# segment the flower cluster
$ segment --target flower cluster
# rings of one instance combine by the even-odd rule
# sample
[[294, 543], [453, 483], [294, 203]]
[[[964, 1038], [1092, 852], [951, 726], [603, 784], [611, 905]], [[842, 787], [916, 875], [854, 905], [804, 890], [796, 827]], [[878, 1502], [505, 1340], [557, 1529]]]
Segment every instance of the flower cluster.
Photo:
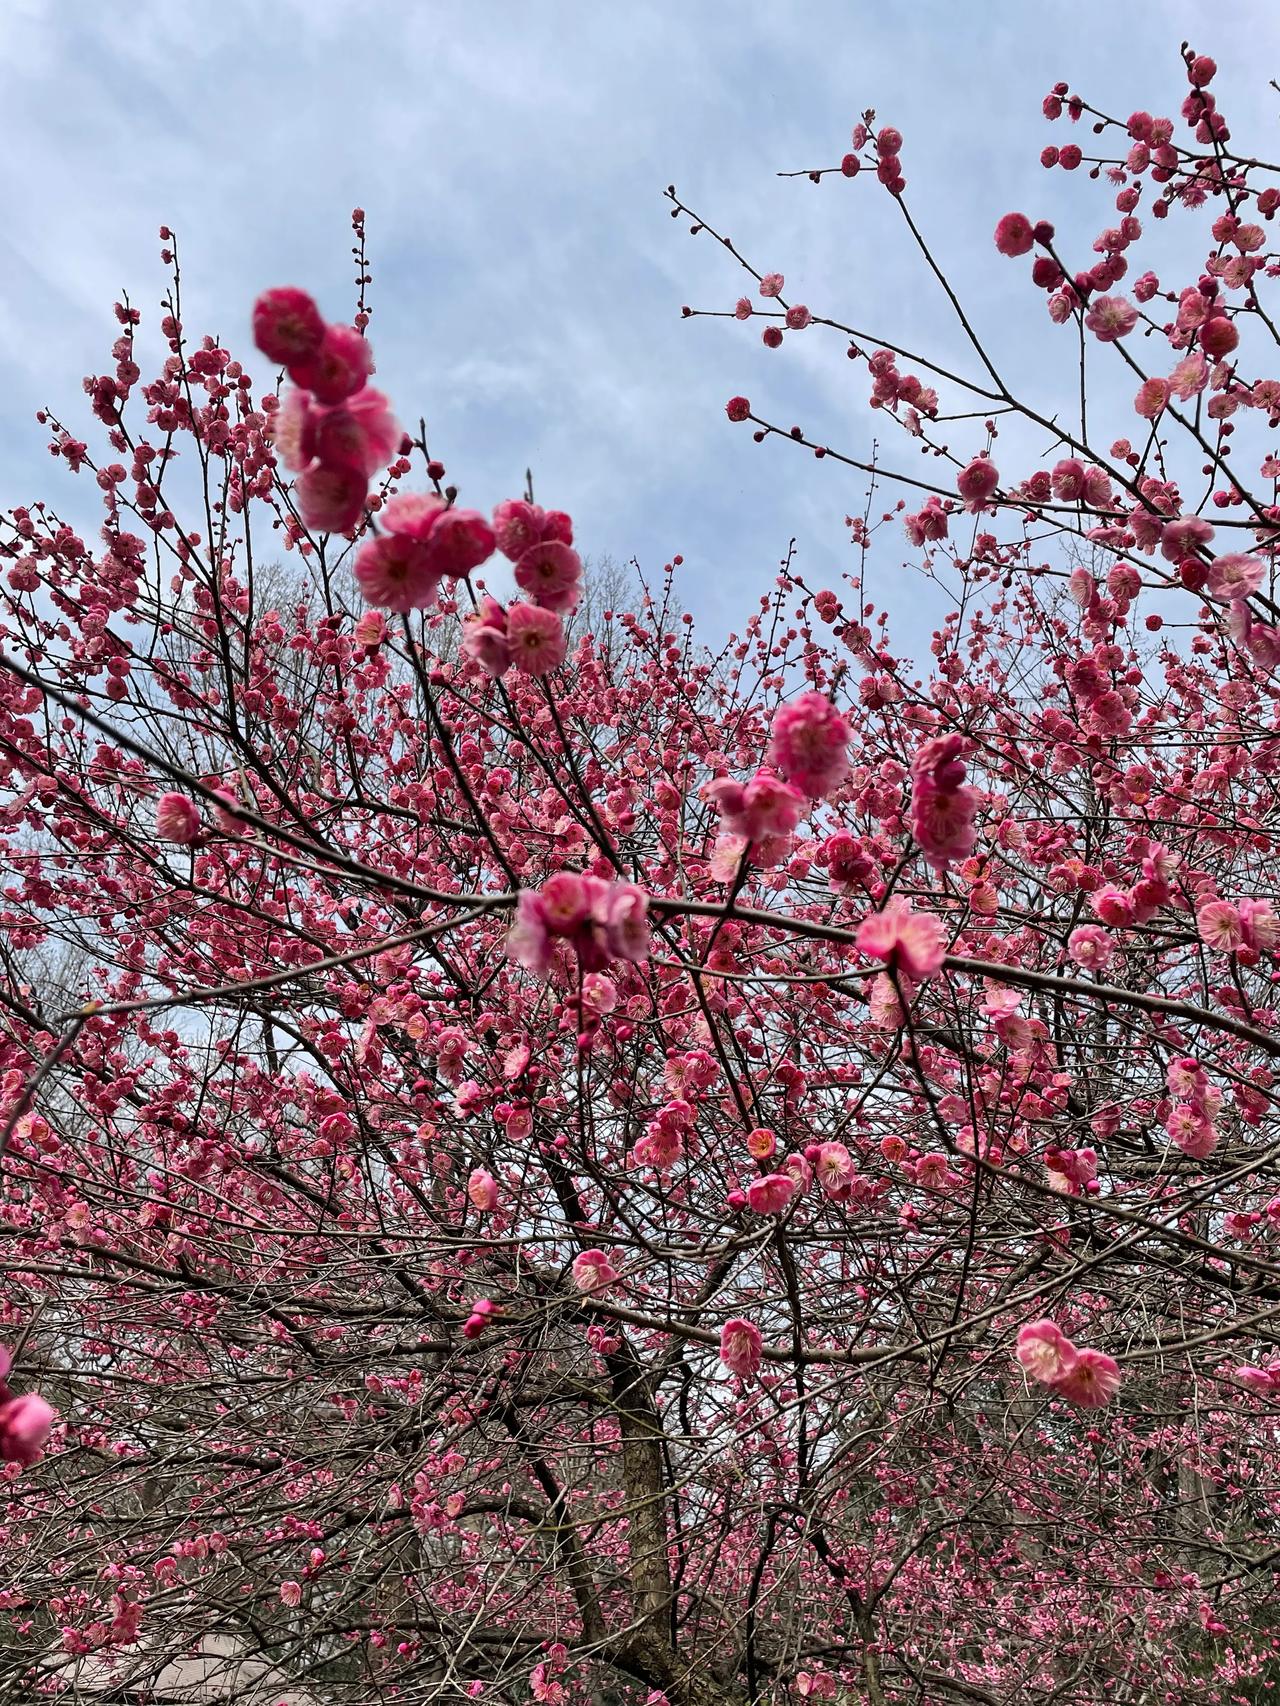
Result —
[[1051, 1319], [1025, 1324], [1017, 1334], [1016, 1357], [1028, 1378], [1050, 1387], [1072, 1404], [1087, 1408], [1100, 1408], [1106, 1405], [1118, 1389], [1121, 1381], [1119, 1367], [1112, 1357], [1096, 1349], [1075, 1346]]
[[351, 532], [365, 511], [370, 480], [400, 446], [402, 435], [384, 395], [366, 384], [373, 367], [371, 350], [360, 330], [344, 324], [326, 324], [313, 297], [292, 286], [263, 292], [253, 308], [253, 331], [258, 348], [271, 360], [285, 367], [295, 387], [277, 413], [272, 437], [285, 466], [296, 474], [295, 496], [304, 525], [323, 532]]
[[912, 833], [930, 865], [940, 871], [972, 854], [976, 841], [975, 815], [980, 801], [978, 791], [965, 783], [965, 741], [955, 733], [929, 740], [918, 750], [912, 764]]
[[555, 942], [563, 939], [572, 949], [583, 973], [599, 972], [615, 960], [639, 964], [649, 957], [648, 895], [636, 885], [627, 881], [610, 883], [590, 873], [560, 872], [547, 879], [539, 891], [522, 890], [507, 941], [507, 952], [515, 962], [542, 977], [549, 971]]
[[1191, 1057], [1179, 1057], [1170, 1062], [1166, 1076], [1168, 1094], [1171, 1102], [1163, 1122], [1174, 1144], [1192, 1159], [1203, 1159], [1212, 1153], [1218, 1143], [1218, 1132], [1213, 1122], [1223, 1105], [1222, 1093], [1211, 1083], [1204, 1067]]

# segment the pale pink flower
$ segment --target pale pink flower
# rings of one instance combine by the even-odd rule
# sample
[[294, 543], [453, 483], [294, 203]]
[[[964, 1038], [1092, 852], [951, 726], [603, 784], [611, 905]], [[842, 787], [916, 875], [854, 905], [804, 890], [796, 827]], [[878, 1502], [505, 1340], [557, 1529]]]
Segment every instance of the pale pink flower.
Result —
[[1125, 336], [1133, 329], [1138, 317], [1136, 308], [1124, 296], [1102, 296], [1095, 299], [1086, 312], [1085, 325], [1099, 341], [1110, 342]]
[[1204, 590], [1209, 597], [1226, 602], [1249, 597], [1259, 589], [1265, 573], [1265, 565], [1260, 558], [1244, 553], [1231, 553], [1217, 556], [1208, 566]]
[[759, 1369], [762, 1359], [762, 1333], [753, 1323], [739, 1318], [734, 1318], [725, 1322], [721, 1332], [720, 1349], [720, 1360], [733, 1373], [743, 1379], [753, 1376]]
[[784, 1173], [771, 1173], [755, 1179], [748, 1185], [747, 1192], [748, 1203], [752, 1212], [762, 1215], [780, 1214], [785, 1211], [795, 1191], [794, 1181]]
[[1139, 389], [1134, 400], [1135, 411], [1139, 416], [1149, 420], [1155, 420], [1168, 405], [1171, 389], [1169, 380], [1158, 377], [1153, 377], [1146, 380]]
[[618, 882], [609, 886], [604, 905], [604, 927], [607, 950], [611, 957], [632, 963], [641, 963], [648, 958], [650, 950], [650, 932], [648, 922], [648, 897], [644, 890], [631, 882]]
[[157, 803], [155, 818], [156, 835], [162, 840], [189, 846], [198, 839], [201, 831], [201, 817], [199, 808], [194, 800], [178, 792], [165, 792]]
[[1074, 1367], [1077, 1356], [1076, 1348], [1052, 1319], [1044, 1319], [1022, 1325], [1017, 1335], [1016, 1358], [1029, 1378], [1045, 1384], [1055, 1384]]
[[1238, 908], [1230, 901], [1218, 899], [1208, 902], [1196, 911], [1197, 925], [1202, 941], [1209, 947], [1221, 952], [1233, 952], [1244, 943], [1245, 933]]
[[945, 957], [945, 930], [941, 921], [933, 915], [916, 913], [904, 902], [896, 901], [883, 911], [872, 914], [860, 925], [857, 934], [857, 946], [862, 953], [884, 960], [917, 983], [935, 975], [942, 967]]
[[774, 272], [765, 274], [761, 280], [759, 287], [759, 292], [762, 297], [775, 298], [780, 295], [784, 287], [784, 274]]
[[821, 1144], [814, 1162], [814, 1172], [820, 1187], [829, 1197], [840, 1198], [842, 1193], [847, 1194], [847, 1188], [855, 1171], [850, 1153], [845, 1145], [837, 1141], [829, 1141]]
[[819, 692], [808, 692], [778, 710], [773, 721], [767, 759], [787, 780], [814, 798], [829, 795], [844, 781], [850, 771], [847, 750], [850, 734], [847, 722], [827, 697]]
[[302, 1596], [302, 1587], [296, 1580], [290, 1579], [281, 1582], [279, 1589], [279, 1598], [286, 1607], [295, 1608], [300, 1605]]
[[531, 890], [522, 890], [518, 898], [515, 918], [508, 932], [505, 951], [512, 960], [537, 975], [545, 975], [550, 965], [552, 949], [552, 937], [540, 897]]

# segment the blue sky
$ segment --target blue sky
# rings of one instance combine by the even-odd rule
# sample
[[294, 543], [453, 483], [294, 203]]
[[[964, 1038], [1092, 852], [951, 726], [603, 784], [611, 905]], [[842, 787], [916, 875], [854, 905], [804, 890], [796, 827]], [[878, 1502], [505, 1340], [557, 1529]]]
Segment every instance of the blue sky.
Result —
[[[1219, 60], [1218, 95], [1237, 131], [1265, 150], [1279, 100], [1265, 85], [1280, 66], [1280, 11], [1262, 2], [1232, 6], [1228, 30], [1208, 4], [865, 3], [664, 0], [622, 6], [566, 0], [383, 4], [370, 0], [138, 0], [126, 8], [85, 0], [5, 0], [0, 10], [0, 107], [8, 127], [0, 266], [0, 500], [49, 499], [89, 526], [89, 495], [49, 461], [33, 411], [47, 401], [74, 426], [88, 416], [79, 378], [102, 366], [115, 331], [110, 304], [122, 286], [147, 311], [163, 287], [156, 228], [167, 221], [181, 237], [187, 329], [213, 331], [246, 353], [250, 301], [265, 283], [305, 283], [334, 317], [351, 313], [350, 207], [368, 211], [378, 376], [407, 422], [422, 414], [466, 501], [484, 507], [518, 491], [530, 463], [540, 499], [573, 512], [585, 553], [638, 559], [651, 572], [682, 551], [681, 596], [710, 633], [723, 633], [767, 587], [793, 533], [806, 577], [832, 586], [855, 563], [842, 520], [865, 502], [864, 481], [777, 443], [758, 448], [722, 414], [731, 393], [858, 456], [874, 436], [865, 371], [814, 330], [765, 351], [756, 325], [680, 320], [680, 304], [730, 308], [745, 283], [720, 250], [671, 221], [661, 191], [669, 182], [760, 265], [787, 274], [788, 298], [946, 354], [960, 351], [944, 302], [907, 249], [889, 198], [870, 180], [779, 181], [776, 170], [836, 162], [863, 107], [902, 129], [910, 204], [1008, 366], [1030, 368], [1047, 337], [1042, 297], [990, 245], [995, 218], [1013, 206], [1091, 239], [1110, 203], [1099, 187], [1039, 168], [1039, 148], [1066, 135], [1040, 117], [1040, 97], [1060, 77], [1108, 110], [1174, 112], [1185, 90], [1177, 49], [1184, 36]], [[873, 588], [902, 601], [905, 543], [896, 527], [873, 556]]]

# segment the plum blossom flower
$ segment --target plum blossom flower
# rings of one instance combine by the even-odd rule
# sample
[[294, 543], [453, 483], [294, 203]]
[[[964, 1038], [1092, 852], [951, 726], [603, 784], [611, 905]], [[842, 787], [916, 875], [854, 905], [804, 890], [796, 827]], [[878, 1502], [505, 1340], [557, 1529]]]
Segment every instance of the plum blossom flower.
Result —
[[499, 1196], [497, 1183], [490, 1171], [478, 1166], [470, 1172], [467, 1188], [468, 1198], [476, 1209], [482, 1212], [489, 1212], [497, 1207]]
[[761, 1365], [763, 1340], [759, 1328], [749, 1321], [739, 1318], [730, 1318], [722, 1327], [720, 1343], [720, 1360], [734, 1374], [744, 1379], [754, 1376]]
[[768, 837], [789, 835], [796, 827], [804, 811], [805, 797], [799, 790], [769, 770], [761, 768], [746, 786], [727, 778], [717, 779], [708, 786], [707, 793], [720, 810], [727, 829], [753, 843]]
[[1034, 243], [1034, 234], [1031, 222], [1023, 213], [1010, 212], [1002, 216], [995, 228], [994, 239], [995, 245], [1000, 254], [1012, 258], [1029, 253]]
[[281, 366], [307, 359], [315, 355], [324, 339], [325, 325], [317, 304], [309, 294], [297, 287], [279, 287], [262, 292], [254, 304], [252, 319], [254, 341], [259, 350], [271, 361]]
[[829, 795], [844, 781], [850, 771], [847, 750], [850, 734], [847, 722], [827, 697], [819, 692], [808, 692], [779, 709], [773, 721], [767, 759], [786, 779], [814, 798]]
[[51, 1430], [55, 1412], [51, 1406], [37, 1393], [14, 1394], [5, 1381], [11, 1367], [11, 1354], [7, 1347], [0, 1346], [0, 1461], [16, 1463], [28, 1468], [40, 1459]]
[[1044, 1384], [1053, 1384], [1073, 1368], [1077, 1355], [1076, 1348], [1056, 1324], [1049, 1318], [1022, 1325], [1018, 1332], [1015, 1352], [1017, 1359], [1029, 1378]]
[[279, 1598], [284, 1605], [294, 1609], [300, 1605], [302, 1597], [302, 1588], [298, 1581], [291, 1579], [281, 1581], [279, 1589]]
[[518, 600], [509, 607], [507, 613], [506, 636], [512, 662], [518, 670], [535, 677], [546, 676], [563, 662], [566, 652], [566, 639], [562, 622], [557, 612]]
[[993, 463], [985, 456], [979, 456], [971, 461], [957, 476], [957, 490], [968, 506], [975, 509], [981, 509], [997, 489], [999, 482], [999, 474]]
[[1208, 566], [1204, 591], [1212, 598], [1225, 602], [1247, 598], [1257, 591], [1264, 577], [1265, 566], [1261, 558], [1243, 553], [1228, 553], [1215, 558]]
[[945, 931], [941, 920], [930, 914], [915, 913], [904, 901], [894, 901], [883, 911], [872, 914], [862, 922], [857, 933], [857, 946], [861, 952], [886, 961], [914, 982], [920, 982], [935, 975], [942, 967], [945, 957]]
[[1085, 325], [1099, 341], [1110, 342], [1126, 336], [1133, 328], [1137, 321], [1137, 310], [1124, 296], [1100, 296], [1095, 299], [1085, 314]]
[[183, 794], [171, 791], [163, 794], [157, 804], [155, 819], [156, 834], [161, 840], [183, 845], [191, 845], [199, 838], [201, 827], [200, 811], [194, 800]]
[[1112, 1357], [1096, 1349], [1082, 1347], [1076, 1350], [1074, 1364], [1055, 1382], [1056, 1390], [1071, 1403], [1084, 1408], [1100, 1408], [1105, 1406], [1114, 1395], [1121, 1383], [1120, 1369]]
[[586, 1293], [603, 1290], [614, 1283], [618, 1276], [617, 1270], [612, 1266], [605, 1251], [598, 1249], [589, 1249], [577, 1254], [572, 1265], [573, 1281], [578, 1290]]
[[752, 1212], [763, 1215], [780, 1214], [785, 1211], [795, 1191], [795, 1182], [784, 1173], [772, 1173], [753, 1180], [747, 1188], [747, 1201]]

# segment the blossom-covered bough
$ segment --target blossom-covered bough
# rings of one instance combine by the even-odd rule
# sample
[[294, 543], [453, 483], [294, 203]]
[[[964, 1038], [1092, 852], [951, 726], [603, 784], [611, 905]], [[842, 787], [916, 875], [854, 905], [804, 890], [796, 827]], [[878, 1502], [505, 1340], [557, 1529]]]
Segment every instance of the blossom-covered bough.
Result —
[[[47, 415], [54, 453], [102, 492], [102, 533], [90, 540], [46, 504], [13, 510], [4, 530], [0, 949], [3, 1561], [0, 1674], [21, 1696], [138, 1698], [213, 1639], [300, 1700], [735, 1703], [812, 1696], [870, 1703], [1261, 1700], [1275, 1677], [1280, 1514], [1280, 1123], [1275, 1119], [1280, 616], [1275, 605], [1280, 409], [1269, 234], [1280, 174], [1238, 149], [1213, 99], [1214, 65], [1188, 51], [1180, 115], [1111, 119], [1061, 85], [1044, 108], [1073, 137], [1042, 156], [1051, 170], [1092, 170], [1110, 220], [1087, 255], [1045, 220], [1005, 213], [994, 242], [1046, 296], [1044, 372], [1067, 350], [1069, 379], [1051, 418], [1005, 381], [909, 212], [906, 141], [866, 116], [826, 188], [899, 208], [969, 347], [970, 373], [786, 298], [785, 281], [719, 238], [753, 283], [730, 313], [772, 347], [834, 334], [913, 461], [820, 443], [734, 397], [728, 418], [874, 478], [841, 590], [811, 588], [794, 561], [727, 642], [700, 644], [664, 581], [587, 623], [572, 617], [587, 585], [570, 514], [497, 492], [472, 509], [374, 382], [362, 214], [354, 323], [333, 325], [301, 289], [268, 290], [253, 313], [266, 375], [183, 329], [174, 241], [163, 372], [144, 384], [126, 301], [110, 370], [89, 380], [94, 443]], [[867, 552], [902, 552], [949, 602], [926, 671], [902, 654], [860, 581]], [[1185, 259], [1176, 276], [1136, 271], [1146, 224], [1166, 218]], [[1055, 445], [1041, 465], [1006, 447], [1023, 423]]]

